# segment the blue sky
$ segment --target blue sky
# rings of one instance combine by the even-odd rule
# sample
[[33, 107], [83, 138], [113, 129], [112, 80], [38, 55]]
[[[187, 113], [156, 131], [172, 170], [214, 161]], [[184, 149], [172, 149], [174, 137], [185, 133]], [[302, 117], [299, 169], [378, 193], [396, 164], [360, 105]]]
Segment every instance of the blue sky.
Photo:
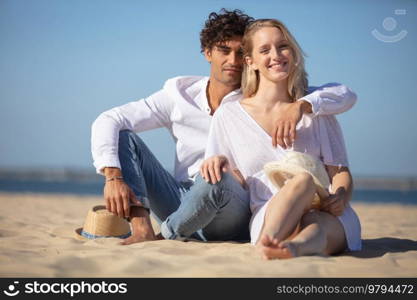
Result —
[[[142, 98], [160, 89], [167, 78], [180, 75], [208, 75], [209, 67], [200, 51], [199, 33], [209, 13], [224, 7], [230, 9], [238, 8], [256, 18], [278, 18], [286, 24], [307, 54], [306, 65], [311, 86], [332, 82], [341, 82], [352, 88], [358, 95], [358, 102], [352, 110], [338, 117], [343, 129], [353, 175], [402, 176], [417, 176], [417, 1], [234, 1], [178, 1], [32, 0], [0, 0], [0, 167], [65, 167], [92, 168], [90, 149], [90, 126], [99, 113], [112, 107]], [[168, 170], [173, 167], [174, 143], [164, 129], [140, 134]], [[371, 35], [374, 29], [387, 36], [395, 36], [406, 30], [406, 36], [397, 42], [384, 42]]]

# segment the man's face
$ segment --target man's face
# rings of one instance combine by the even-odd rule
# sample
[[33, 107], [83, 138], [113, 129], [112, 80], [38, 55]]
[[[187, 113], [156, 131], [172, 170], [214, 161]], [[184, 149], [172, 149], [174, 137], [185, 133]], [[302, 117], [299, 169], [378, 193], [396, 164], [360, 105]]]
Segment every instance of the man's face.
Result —
[[211, 77], [214, 77], [215, 80], [225, 85], [236, 88], [240, 87], [242, 73], [243, 63], [243, 57], [241, 47], [242, 37], [235, 37], [222, 43], [217, 44], [212, 47], [212, 49], [206, 49], [204, 53], [206, 58], [211, 64]]

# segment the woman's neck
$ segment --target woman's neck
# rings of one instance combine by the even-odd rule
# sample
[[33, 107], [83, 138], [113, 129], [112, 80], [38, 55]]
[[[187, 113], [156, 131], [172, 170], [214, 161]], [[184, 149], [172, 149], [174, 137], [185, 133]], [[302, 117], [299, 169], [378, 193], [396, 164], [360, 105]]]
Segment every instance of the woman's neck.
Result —
[[292, 102], [289, 94], [288, 93], [288, 80], [286, 79], [278, 82], [274, 82], [267, 80], [261, 80], [260, 81], [258, 90], [256, 94], [253, 99], [253, 101], [261, 105], [267, 112], [274, 107], [284, 104]]

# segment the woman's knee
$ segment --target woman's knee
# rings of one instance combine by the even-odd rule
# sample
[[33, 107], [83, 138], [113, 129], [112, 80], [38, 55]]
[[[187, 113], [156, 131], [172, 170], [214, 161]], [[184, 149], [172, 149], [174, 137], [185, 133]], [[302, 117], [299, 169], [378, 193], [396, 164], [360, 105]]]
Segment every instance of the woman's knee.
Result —
[[311, 192], [314, 193], [315, 191], [315, 184], [312, 175], [306, 172], [302, 172], [294, 176], [290, 181], [294, 188], [298, 190], [303, 190], [307, 192]]
[[311, 174], [306, 172], [301, 172], [293, 177], [293, 179], [299, 183], [304, 183], [302, 184], [310, 185], [314, 184], [314, 182], [313, 178]]

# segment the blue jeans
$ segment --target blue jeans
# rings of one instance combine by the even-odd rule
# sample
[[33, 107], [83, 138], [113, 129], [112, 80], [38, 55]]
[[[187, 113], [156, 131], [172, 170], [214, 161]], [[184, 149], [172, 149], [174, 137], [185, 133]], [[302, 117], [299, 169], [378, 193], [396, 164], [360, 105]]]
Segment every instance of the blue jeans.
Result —
[[119, 132], [119, 156], [124, 180], [146, 207], [150, 208], [152, 216], [161, 223], [161, 233], [165, 239], [173, 239], [190, 237], [205, 240], [212, 240], [223, 241], [227, 240], [238, 241], [246, 241], [250, 240], [249, 229], [249, 223], [251, 215], [249, 205], [249, 193], [237, 182], [233, 176], [227, 173], [223, 173], [221, 181], [215, 184], [207, 183], [199, 174], [194, 182], [178, 182], [170, 173], [166, 171], [139, 137], [133, 132], [125, 130]]

